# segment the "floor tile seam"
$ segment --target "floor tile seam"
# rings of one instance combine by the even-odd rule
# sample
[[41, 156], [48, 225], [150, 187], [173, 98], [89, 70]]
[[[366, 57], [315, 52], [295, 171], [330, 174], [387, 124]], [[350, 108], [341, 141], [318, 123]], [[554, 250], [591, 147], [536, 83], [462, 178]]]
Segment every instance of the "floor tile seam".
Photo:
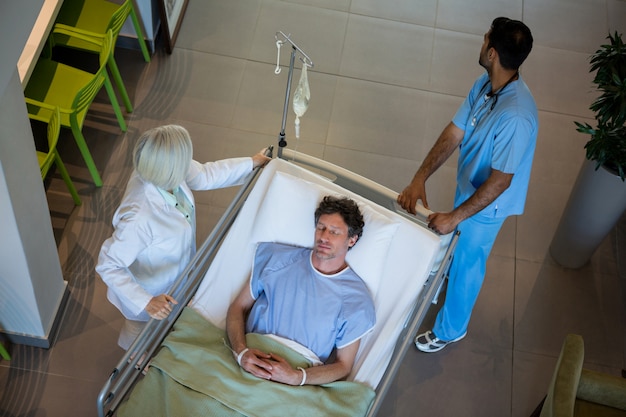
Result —
[[552, 359], [556, 359], [560, 356], [560, 351], [556, 352], [553, 354], [543, 352], [531, 351], [533, 350], [519, 348], [514, 345], [512, 350], [513, 356], [513, 366], [515, 363], [515, 358], [516, 354], [520, 354], [536, 356], [544, 358]]
[[[614, 370], [616, 375], [621, 376], [621, 370], [626, 368], [626, 364], [622, 363], [621, 364], [615, 363], [602, 362], [598, 358], [585, 356], [583, 366], [583, 368], [588, 369], [590, 367], [607, 368], [611, 370]], [[608, 372], [603, 372], [606, 373]]]
[[[557, 265], [555, 261], [550, 257], [549, 253], [546, 252], [545, 256], [539, 258], [539, 257], [526, 256], [522, 254], [517, 253], [518, 251], [516, 247], [514, 250], [514, 255], [508, 257], [514, 259], [516, 261], [520, 261], [531, 264], [540, 265], [552, 264]], [[505, 255], [498, 255], [494, 254], [493, 256], [498, 256], [500, 257]]]
[[[328, 122], [325, 127], [325, 131], [323, 135], [322, 152], [322, 158], [326, 160], [328, 139], [330, 133], [332, 116], [335, 111], [337, 103], [336, 99], [339, 79], [337, 74], [332, 74], [319, 71], [317, 72], [331, 78], [332, 82], [332, 92], [330, 96], [331, 101], [328, 116]], [[346, 39], [348, 35], [350, 16], [348, 16], [343, 33], [343, 40], [341, 43], [339, 50], [339, 58], [336, 71], [339, 73], [341, 70], [346, 43]], [[299, 142], [295, 145], [297, 150]], [[312, 76], [312, 80], [314, 80], [314, 76]]]
[[241, 96], [244, 89], [244, 80], [248, 66], [251, 61], [245, 60], [243, 66], [243, 70], [240, 76], [239, 82], [237, 84], [237, 91], [235, 95], [234, 101], [235, 105], [229, 116], [226, 121], [229, 127], [233, 125], [236, 117], [236, 109], [240, 101]]
[[369, 18], [394, 23], [398, 23], [430, 29], [437, 29], [436, 22], [436, 14], [432, 24], [419, 23], [406, 20], [402, 20], [397, 18], [391, 18], [387, 16], [371, 14], [360, 12], [352, 11], [351, 6], [346, 10], [337, 9], [314, 5], [308, 5], [302, 4], [301, 6], [313, 9], [318, 9], [337, 13], [346, 15], [347, 17], [354, 16]]
[[[432, 29], [434, 32], [439, 31], [443, 31], [465, 35], [478, 37], [482, 37], [482, 33], [465, 30], [451, 26], [443, 25], [439, 23], [439, 5], [437, 4], [433, 23], [431, 24], [420, 23], [377, 15], [355, 12], [351, 10], [339, 10], [316, 6], [306, 6], [309, 7], [332, 11], [346, 14], [348, 18], [351, 16], [355, 16], [374, 19], [387, 22], [405, 24], [411, 26], [427, 29]], [[590, 53], [586, 51], [548, 44], [541, 43], [539, 39], [534, 45], [536, 47], [544, 47], [559, 50], [585, 54], [589, 55]]]
[[439, 6], [437, 3], [432, 24], [421, 23], [393, 18], [386, 16], [353, 11], [351, 6], [346, 10], [345, 10], [313, 5], [301, 5], [307, 7], [345, 14], [349, 16], [354, 16], [365, 17], [380, 20], [388, 21], [394, 23], [399, 23], [427, 28], [436, 30], [437, 29], [469, 35], [481, 36], [483, 34], [461, 30], [448, 26], [443, 26], [438, 23], [439, 11]]
[[[352, 76], [346, 74], [342, 74], [340, 69], [337, 73], [315, 70], [309, 70], [313, 74], [317, 73], [341, 79], [366, 82], [380, 85], [412, 90], [413, 91], [453, 97], [463, 99], [466, 95], [453, 94], [435, 89], [431, 88], [419, 87], [403, 84], [388, 82], [371, 78], [367, 78]], [[570, 117], [573, 119], [580, 119], [592, 121], [591, 114], [581, 114], [566, 112], [561, 112], [549, 107], [538, 105], [537, 112]], [[256, 60], [244, 57], [221, 54], [213, 52], [202, 51], [203, 54], [220, 56], [248, 62], [267, 65], [268, 67], [272, 67], [276, 64], [268, 61]], [[431, 58], [428, 72], [429, 74], [429, 85], [430, 83], [430, 75], [432, 72], [432, 64], [433, 60]]]
[[[50, 366], [56, 345], [53, 341], [51, 346], [48, 348], [37, 347], [28, 345], [13, 345], [15, 347], [11, 353], [12, 358], [11, 359], [6, 367], [13, 371], [24, 371], [42, 374], [48, 374], [48, 370]], [[34, 367], [35, 363], [38, 367]]]
[[[517, 261], [520, 261], [529, 264], [539, 265], [543, 266], [554, 267], [569, 269], [562, 266], [555, 260], [552, 257], [549, 252], [549, 250], [547, 247], [545, 254], [541, 257], [525, 256], [524, 254], [520, 254], [518, 249], [516, 247], [514, 256], [510, 256]], [[594, 267], [593, 272], [604, 275], [615, 275], [608, 271], [601, 271]], [[561, 184], [557, 184], [547, 183], [554, 185], [563, 185]], [[504, 256], [495, 254], [491, 256]], [[516, 245], [517, 246], [517, 238], [516, 240]]]
[[430, 29], [439, 29], [436, 25], [436, 16], [432, 25], [421, 23], [413, 22], [405, 20], [401, 20], [396, 18], [392, 18], [383, 16], [377, 16], [377, 15], [355, 12], [350, 10], [346, 12], [350, 17], [350, 15], [354, 16], [370, 18], [380, 20], [387, 21], [393, 23], [398, 23]]
[[[553, 109], [543, 108], [538, 105], [537, 110], [539, 114], [544, 113], [550, 115], [554, 115], [572, 118], [572, 132], [576, 132], [574, 122], [574, 118], [579, 119], [578, 121], [584, 122], [587, 121], [592, 122], [594, 119], [591, 113], [585, 115], [577, 114], [566, 112], [560, 112]], [[539, 129], [541, 133], [541, 126], [540, 124]]]
[[[88, 272], [80, 272], [80, 268], [77, 268], [76, 265], [77, 261], [72, 259], [65, 259], [65, 265], [62, 265], [62, 274], [66, 281], [68, 281], [69, 285], [68, 287], [70, 291], [74, 290], [76, 291], [80, 289], [71, 284], [75, 282], [80, 282], [80, 278], [89, 279], [93, 277], [99, 278], [95, 270], [95, 264], [92, 271]], [[104, 240], [96, 246], [100, 247]], [[72, 278], [71, 280], [67, 278]]]
[[[406, 162], [413, 167], [417, 166], [422, 160], [411, 157], [406, 157], [407, 152], [403, 153], [403, 155], [387, 153], [389, 152], [364, 150], [355, 145], [353, 146], [331, 142], [329, 137], [331, 129], [331, 124], [329, 124], [329, 131], [323, 143], [311, 142], [316, 145], [322, 145], [324, 148], [324, 154], [321, 158], [332, 162], [332, 159], [326, 159], [330, 156], [325, 152], [331, 148], [343, 151], [355, 152], [361, 155], [365, 155], [375, 157], [382, 157], [392, 159], [398, 163]], [[419, 151], [417, 150], [413, 150], [414, 153]], [[456, 169], [456, 166], [451, 168]], [[385, 149], [389, 149], [387, 146]]]
[[489, 259], [493, 259], [506, 260], [511, 260], [515, 261], [517, 256], [513, 255], [499, 254], [492, 251], [493, 252], [489, 255]]
[[540, 47], [552, 50], [571, 53], [577, 54], [584, 55], [590, 58], [593, 54], [595, 50], [587, 50], [579, 49], [575, 49], [569, 46], [570, 45], [565, 45], [563, 41], [555, 41], [554, 43], [550, 42], [551, 43], [538, 43], [533, 46]]
[[[308, 71], [312, 74], [320, 74], [341, 79], [360, 81], [362, 81], [380, 85], [412, 90], [419, 92], [430, 93], [461, 98], [461, 99], [465, 97], [464, 95], [457, 95], [444, 92], [429, 88], [420, 88], [413, 86], [387, 82], [379, 80], [364, 78], [342, 74], [341, 71], [335, 72], [320, 71], [315, 69], [312, 69]], [[188, 50], [208, 55], [212, 55], [239, 60], [242, 61], [266, 65], [273, 68], [275, 66], [275, 62], [258, 60], [240, 56], [228, 55], [210, 51], [195, 51], [189, 48]], [[431, 71], [429, 66], [429, 73]]]
[[57, 372], [53, 372], [21, 367], [13, 367], [10, 369], [14, 369], [20, 371], [24, 371], [47, 376], [45, 377], [53, 376], [51, 377], [62, 378], [77, 381], [93, 383], [100, 383], [104, 384], [104, 381], [99, 379], [86, 378], [73, 375], [64, 374]]
[[277, 63], [270, 60], [266, 62], [250, 58], [249, 56], [245, 56], [230, 54], [225, 53], [216, 51], [206, 50], [190, 47], [179, 47], [180, 50], [202, 55], [211, 55], [224, 58], [229, 58], [237, 60], [250, 62], [257, 63], [267, 64], [273, 66]]
[[[345, 80], [360, 81], [377, 85], [393, 87], [401, 89], [405, 89], [417, 92], [447, 96], [464, 99], [465, 95], [454, 94], [432, 88], [422, 87], [418, 87], [379, 80], [367, 78], [358, 77], [340, 73], [335, 74], [329, 73], [325, 73], [326, 75], [335, 77], [339, 80], [343, 79]], [[429, 85], [431, 84], [430, 80], [431, 66], [429, 66]]]
[[[346, 145], [340, 145], [328, 142], [328, 136], [324, 143], [310, 142], [316, 144], [323, 145], [326, 151], [329, 148], [333, 148], [346, 151], [356, 152], [361, 154], [381, 157], [392, 158], [398, 161], [406, 161], [414, 165], [419, 163], [422, 161], [416, 159], [406, 158], [401, 156], [378, 152], [365, 151], [361, 149], [350, 147]], [[324, 159], [326, 159], [328, 155], [324, 154]], [[356, 147], [358, 144], [353, 145]]]
[[81, 278], [91, 279], [92, 277], [99, 278], [94, 268], [92, 272], [86, 273], [88, 272], [80, 272], [75, 268], [71, 268], [67, 269], [63, 268], [63, 274], [64, 278], [68, 283], [68, 289], [70, 292], [74, 291], [78, 291], [84, 288], [73, 285], [73, 283], [77, 282]]
[[513, 245], [513, 270], [512, 307], [511, 305], [512, 318], [511, 318], [513, 325], [511, 333], [511, 339], [512, 347], [510, 368], [511, 372], [511, 383], [510, 390], [511, 406], [510, 404], [511, 415], [513, 415], [513, 400], [515, 393], [514, 385], [515, 357], [515, 351], [516, 339], [515, 324], [517, 320], [516, 314], [517, 310], [516, 305], [518, 284], [517, 286], [518, 268], [518, 240], [519, 232], [518, 228], [520, 227], [519, 217], [515, 217], [514, 220], [515, 223]]
[[21, 374], [17, 381], [13, 380], [0, 396], [1, 405], [8, 408], [12, 413], [11, 415], [29, 415], [28, 411], [32, 411], [33, 407], [38, 407], [41, 401], [41, 395], [46, 387], [46, 378], [38, 378], [34, 380], [25, 379]]
[[[534, 356], [543, 358], [548, 359], [552, 359], [556, 360], [560, 357], [561, 349], [560, 349], [553, 354], [542, 352], [533, 351], [528, 349], [514, 348], [513, 351], [514, 360], [516, 354], [521, 354]], [[611, 369], [620, 370], [620, 366], [615, 364], [603, 362], [599, 362], [596, 358], [590, 358], [589, 356], [585, 356], [583, 360], [583, 369], [590, 365], [594, 366], [607, 368]]]
[[[533, 45], [534, 48], [541, 47], [563, 52], [568, 52], [590, 56], [593, 52], [586, 51], [581, 49], [575, 49], [566, 45], [555, 43], [543, 43], [540, 39], [536, 39]], [[443, 26], [437, 23], [433, 26], [423, 25], [412, 23], [407, 23], [416, 26], [433, 29], [435, 33], [438, 31], [443, 31], [468, 36], [474, 36], [481, 39], [483, 35], [482, 33], [475, 32]], [[400, 23], [406, 23], [408, 22], [397, 21]], [[388, 19], [386, 20], [395, 21], [392, 19]]]
[[[178, 116], [171, 119], [174, 123], [188, 123], [200, 126], [209, 127], [242, 133], [253, 134], [260, 137], [265, 136], [271, 136], [276, 140], [271, 144], [275, 146], [277, 142], [276, 136], [276, 132], [269, 133], [263, 132], [257, 129], [241, 127], [239, 124], [217, 122], [209, 120], [185, 120], [182, 116]], [[301, 140], [302, 142], [309, 144], [322, 144], [319, 142], [315, 142], [308, 140]], [[295, 137], [291, 139], [295, 139]]]
[[[511, 399], [511, 416], [515, 416], [515, 410], [514, 406], [516, 405], [514, 400], [518, 393], [515, 389], [516, 373], [516, 366], [515, 368], [517, 354], [523, 353], [527, 355], [538, 356], [547, 359], [554, 360], [556, 364], [559, 354], [555, 355], [542, 354], [533, 352], [529, 352], [519, 349], [513, 348], [512, 352], [511, 373], [511, 389], [510, 393]], [[541, 396], [545, 394], [541, 394], [537, 400], [538, 404], [541, 400], [542, 402]], [[547, 390], [549, 380], [545, 382], [545, 386]]]

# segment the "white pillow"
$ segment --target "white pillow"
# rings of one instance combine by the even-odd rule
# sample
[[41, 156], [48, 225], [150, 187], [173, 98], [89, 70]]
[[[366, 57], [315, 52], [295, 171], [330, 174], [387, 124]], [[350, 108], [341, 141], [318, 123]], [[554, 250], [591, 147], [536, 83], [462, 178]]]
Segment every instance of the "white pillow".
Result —
[[365, 224], [362, 236], [348, 253], [346, 259], [351, 268], [363, 279], [374, 297], [383, 277], [383, 271], [390, 243], [398, 227], [398, 223], [369, 207], [367, 201], [333, 184], [329, 184], [335, 189], [312, 183], [283, 172], [277, 172], [274, 176], [257, 214], [251, 236], [251, 243], [266, 242], [276, 242], [306, 247], [313, 247], [315, 230], [314, 212], [322, 198], [327, 195], [340, 195], [349, 197], [356, 201], [363, 215]]

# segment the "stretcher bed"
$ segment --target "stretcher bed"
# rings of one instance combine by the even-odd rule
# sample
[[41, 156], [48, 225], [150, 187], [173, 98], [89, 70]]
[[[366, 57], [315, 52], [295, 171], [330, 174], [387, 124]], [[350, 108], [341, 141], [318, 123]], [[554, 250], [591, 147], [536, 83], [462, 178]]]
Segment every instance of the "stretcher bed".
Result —
[[240, 189], [232, 203], [176, 283], [171, 295], [180, 302], [166, 321], [151, 320], [138, 338], [110, 375], [98, 397], [98, 412], [101, 417], [115, 415], [121, 404], [138, 395], [136, 386], [143, 383], [142, 371], [149, 359], [164, 349], [162, 343], [189, 309], [218, 328], [224, 328], [228, 305], [248, 279], [256, 243], [263, 241], [273, 241], [303, 246], [313, 246], [313, 211], [324, 195], [345, 195], [354, 199], [361, 207], [366, 223], [363, 236], [347, 256], [348, 263], [364, 279], [374, 299], [377, 321], [375, 329], [362, 339], [353, 370], [347, 379], [372, 388], [374, 397], [365, 407], [368, 417], [376, 414], [407, 350], [413, 344], [413, 339], [430, 305], [436, 298], [451, 262], [457, 235], [439, 236], [426, 227], [425, 217], [408, 215], [396, 204], [397, 193], [347, 170], [319, 159], [285, 149], [264, 168], [257, 169]]

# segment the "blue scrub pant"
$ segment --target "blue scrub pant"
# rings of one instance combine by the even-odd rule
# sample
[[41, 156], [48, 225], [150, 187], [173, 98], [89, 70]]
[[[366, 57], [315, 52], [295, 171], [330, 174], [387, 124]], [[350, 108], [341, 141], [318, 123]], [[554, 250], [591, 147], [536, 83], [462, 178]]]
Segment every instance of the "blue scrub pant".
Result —
[[476, 215], [465, 220], [458, 225], [458, 230], [461, 231], [449, 273], [445, 302], [438, 314], [433, 329], [435, 336], [446, 341], [454, 340], [462, 336], [467, 330], [473, 308], [478, 297], [485, 276], [487, 260], [496, 238], [505, 218], [492, 218]]

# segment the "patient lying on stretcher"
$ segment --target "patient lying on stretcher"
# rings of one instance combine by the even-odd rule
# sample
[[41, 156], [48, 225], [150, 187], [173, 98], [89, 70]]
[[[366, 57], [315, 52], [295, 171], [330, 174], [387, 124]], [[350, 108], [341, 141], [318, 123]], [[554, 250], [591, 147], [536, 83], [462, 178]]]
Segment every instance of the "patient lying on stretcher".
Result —
[[[226, 331], [216, 326], [191, 307], [186, 307], [154, 358], [149, 372], [136, 386], [128, 399], [119, 406], [118, 417], [198, 415], [238, 417], [281, 417], [289, 415], [352, 417], [365, 415], [375, 395], [374, 390], [365, 384], [352, 381], [343, 381], [352, 369], [361, 339], [372, 330], [375, 324], [374, 305], [366, 285], [345, 261], [346, 252], [357, 243], [364, 226], [363, 218], [355, 202], [346, 198], [325, 197], [315, 212], [315, 235], [314, 248], [310, 249], [273, 243], [260, 243], [257, 248], [250, 280], [234, 299], [227, 312]], [[303, 354], [302, 347], [310, 351], [313, 355]], [[317, 357], [317, 367], [309, 357]], [[226, 336], [230, 341], [231, 347], [226, 346]]]
[[[315, 211], [315, 238], [313, 250], [273, 243], [262, 243], [258, 246], [250, 279], [229, 307], [226, 324], [227, 333], [235, 359], [242, 368], [256, 377], [289, 385], [320, 385], [345, 378], [351, 371], [362, 337], [371, 331], [375, 324], [374, 305], [365, 283], [344, 261], [348, 250], [357, 243], [364, 226], [363, 218], [356, 203], [350, 199], [326, 196]], [[247, 347], [245, 333], [271, 334], [294, 341], [307, 348], [319, 358], [318, 366], [307, 368], [293, 367], [280, 355]], [[335, 360], [328, 360], [332, 353]]]

